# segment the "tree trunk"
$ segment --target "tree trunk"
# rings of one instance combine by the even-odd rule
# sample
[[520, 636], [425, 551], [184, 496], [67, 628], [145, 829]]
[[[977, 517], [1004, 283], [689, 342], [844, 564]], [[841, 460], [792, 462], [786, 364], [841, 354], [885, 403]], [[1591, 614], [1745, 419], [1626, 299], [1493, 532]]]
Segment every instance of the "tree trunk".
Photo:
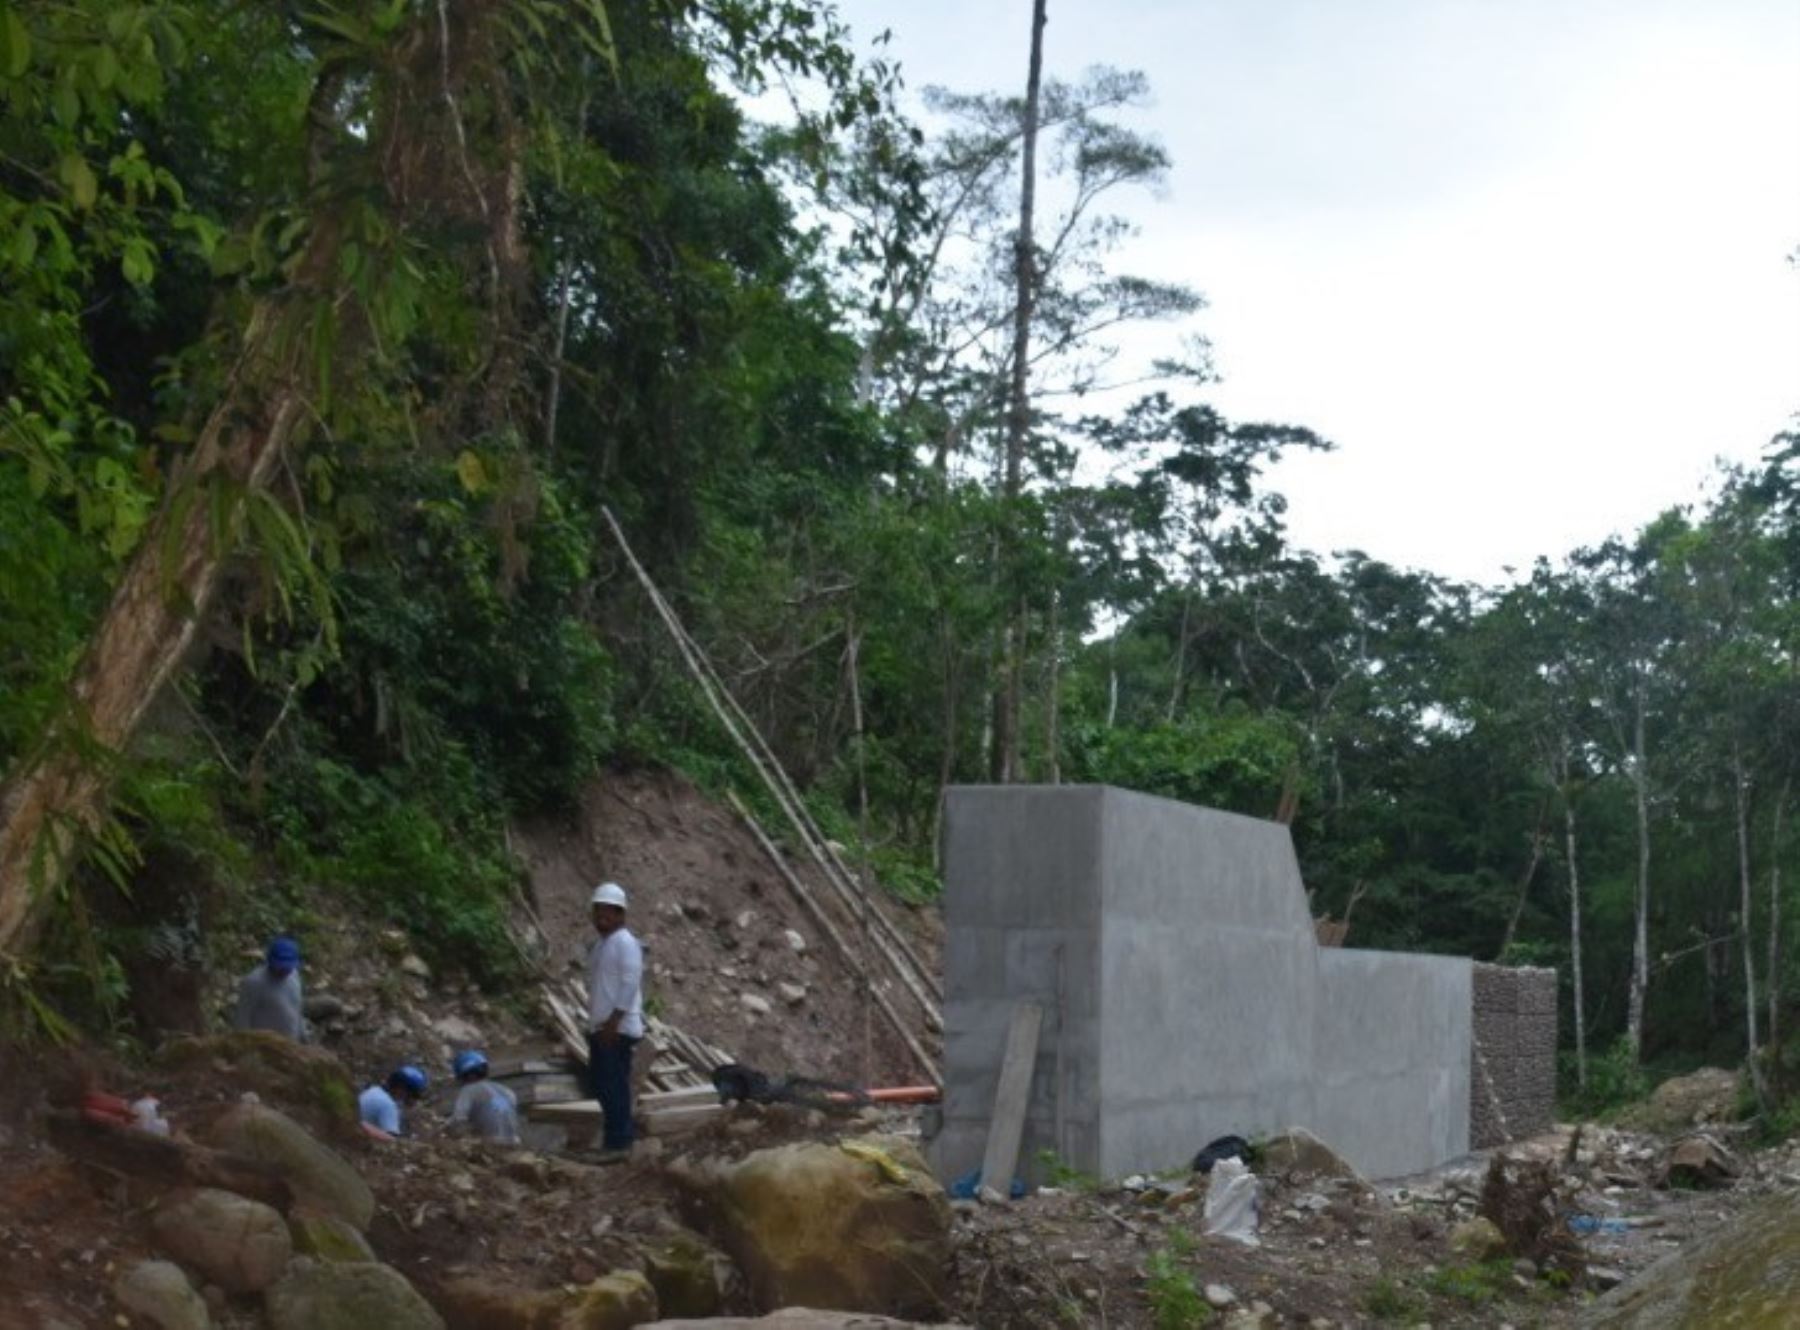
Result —
[[1567, 876], [1569, 889], [1572, 1005], [1578, 1087], [1585, 1089], [1587, 1085], [1586, 1034], [1582, 959], [1581, 902], [1577, 847], [1577, 826], [1570, 775], [1570, 758], [1568, 742], [1565, 737], [1560, 754], [1560, 783], [1563, 793]]
[[1052, 785], [1060, 784], [1060, 659], [1061, 655], [1060, 630], [1060, 590], [1052, 592], [1047, 628], [1048, 648], [1050, 658], [1047, 703], [1045, 781]]
[[1734, 740], [1732, 756], [1733, 764], [1734, 804], [1739, 863], [1739, 927], [1746, 999], [1747, 1066], [1750, 1082], [1758, 1103], [1759, 1112], [1766, 1114], [1769, 1108], [1768, 1090], [1763, 1076], [1757, 1022], [1757, 998], [1754, 965], [1752, 896], [1749, 838], [1749, 780], [1739, 743]]
[[1182, 612], [1178, 633], [1174, 675], [1165, 714], [1165, 722], [1172, 725], [1175, 720], [1185, 678], [1185, 669], [1188, 647], [1188, 641], [1192, 595], [1184, 592], [1182, 604]]
[[[1015, 303], [1002, 488], [1003, 497], [1011, 502], [1023, 494], [1024, 468], [1031, 421], [1029, 386], [1030, 333], [1034, 315], [1037, 277], [1034, 232], [1037, 142], [1046, 0], [1033, 0], [1029, 66], [1021, 136], [1022, 162], [1019, 227], [1014, 244]], [[1002, 688], [996, 715], [997, 762], [1003, 783], [1020, 777], [1020, 715], [1025, 642], [1024, 603], [1020, 597], [1003, 638]], [[1007, 545], [1009, 554], [1016, 549], [1017, 539], [1009, 524]]]
[[1643, 1046], [1644, 1014], [1649, 975], [1648, 910], [1651, 852], [1648, 815], [1648, 772], [1646, 762], [1646, 700], [1643, 682], [1639, 681], [1636, 687], [1634, 701], [1632, 771], [1638, 846], [1638, 863], [1635, 896], [1633, 951], [1628, 998], [1627, 1039], [1634, 1061], [1641, 1057]]
[[1774, 807], [1770, 853], [1768, 942], [1766, 977], [1767, 1003], [1767, 1038], [1770, 1051], [1769, 1064], [1778, 1083], [1775, 1088], [1779, 1093], [1780, 1067], [1779, 1017], [1780, 1001], [1780, 929], [1781, 923], [1780, 894], [1781, 830], [1790, 789], [1791, 780], [1784, 780]]
[[[101, 823], [112, 757], [127, 748], [141, 719], [188, 652], [218, 586], [219, 574], [240, 530], [244, 498], [264, 489], [276, 463], [308, 411], [303, 387], [310, 340], [282, 316], [300, 307], [292, 289], [261, 302], [251, 315], [243, 353], [179, 477], [143, 534], [73, 675], [70, 714], [48, 732], [33, 759], [21, 762], [0, 790], [0, 957], [20, 957], [34, 941], [44, 897], [70, 870], [83, 838]], [[300, 269], [309, 278], [332, 270], [337, 252], [337, 227], [323, 223], [316, 229]]]
[[1513, 908], [1500, 946], [1496, 954], [1496, 961], [1503, 959], [1514, 940], [1531, 885], [1540, 862], [1546, 837], [1547, 819], [1551, 796], [1547, 791], [1540, 805], [1532, 837], [1527, 865], [1521, 876]]

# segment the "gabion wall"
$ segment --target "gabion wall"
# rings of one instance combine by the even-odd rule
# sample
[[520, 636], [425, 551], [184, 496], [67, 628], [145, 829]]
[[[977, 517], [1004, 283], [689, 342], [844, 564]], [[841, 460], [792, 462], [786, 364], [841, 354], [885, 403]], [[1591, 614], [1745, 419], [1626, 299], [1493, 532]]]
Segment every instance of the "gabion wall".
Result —
[[1484, 1149], [1547, 1131], [1554, 1124], [1557, 1044], [1557, 975], [1555, 969], [1507, 967], [1477, 963], [1473, 971], [1473, 1040], [1470, 1088], [1470, 1146]]

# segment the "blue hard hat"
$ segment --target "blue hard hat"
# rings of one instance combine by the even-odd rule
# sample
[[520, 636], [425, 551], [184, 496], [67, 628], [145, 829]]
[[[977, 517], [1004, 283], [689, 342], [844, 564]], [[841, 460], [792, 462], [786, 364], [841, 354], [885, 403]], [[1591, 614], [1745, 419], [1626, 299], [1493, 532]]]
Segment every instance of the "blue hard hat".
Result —
[[300, 965], [301, 953], [298, 942], [292, 937], [283, 935], [275, 938], [269, 944], [266, 954], [266, 964], [272, 968], [294, 969]]
[[421, 1095], [425, 1092], [428, 1082], [426, 1075], [420, 1068], [409, 1064], [397, 1067], [390, 1077], [390, 1081], [399, 1083], [416, 1095]]
[[453, 1073], [459, 1080], [471, 1074], [486, 1071], [488, 1067], [488, 1060], [483, 1052], [476, 1050], [466, 1050], [457, 1054], [453, 1060]]

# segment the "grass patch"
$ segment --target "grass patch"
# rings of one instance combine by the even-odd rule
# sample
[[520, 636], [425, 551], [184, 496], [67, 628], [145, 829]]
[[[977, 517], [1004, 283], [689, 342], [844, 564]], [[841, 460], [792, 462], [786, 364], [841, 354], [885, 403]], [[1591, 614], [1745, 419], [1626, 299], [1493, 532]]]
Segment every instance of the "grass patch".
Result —
[[1156, 1330], [1190, 1330], [1208, 1325], [1214, 1317], [1213, 1309], [1206, 1303], [1191, 1274], [1181, 1267], [1181, 1261], [1190, 1255], [1196, 1246], [1191, 1235], [1178, 1230], [1171, 1234], [1169, 1243], [1149, 1256], [1146, 1295]]
[[1417, 1293], [1392, 1277], [1382, 1276], [1365, 1292], [1361, 1301], [1363, 1310], [1380, 1323], [1412, 1323], [1424, 1318], [1427, 1312], [1426, 1302]]
[[1423, 1282], [1426, 1290], [1437, 1296], [1456, 1299], [1472, 1306], [1483, 1306], [1503, 1296], [1507, 1291], [1512, 1272], [1510, 1262], [1503, 1258], [1485, 1263], [1449, 1266], [1430, 1273]]

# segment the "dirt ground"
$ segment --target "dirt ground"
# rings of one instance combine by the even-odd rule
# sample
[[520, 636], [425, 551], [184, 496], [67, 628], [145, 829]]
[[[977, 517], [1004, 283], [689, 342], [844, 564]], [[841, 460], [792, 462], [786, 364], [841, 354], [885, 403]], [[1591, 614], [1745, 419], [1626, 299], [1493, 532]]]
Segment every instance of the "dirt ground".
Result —
[[[1202, 1323], [1207, 1296], [1220, 1305], [1207, 1324], [1304, 1326], [1571, 1327], [1600, 1286], [1628, 1277], [1772, 1191], [1800, 1191], [1800, 1148], [1741, 1152], [1744, 1175], [1725, 1191], [1663, 1191], [1649, 1185], [1664, 1144], [1657, 1136], [1589, 1127], [1573, 1142], [1566, 1130], [1518, 1147], [1518, 1154], [1555, 1163], [1561, 1209], [1595, 1219], [1583, 1242], [1590, 1272], [1568, 1284], [1506, 1256], [1486, 1263], [1451, 1249], [1451, 1232], [1476, 1212], [1485, 1160], [1473, 1157], [1427, 1176], [1374, 1187], [1308, 1178], [1264, 1177], [1258, 1247], [1203, 1236], [1204, 1183], [1182, 1175], [1102, 1188], [1077, 1179], [1006, 1206], [954, 1203], [949, 1317], [994, 1330], [1078, 1324], [1148, 1330]], [[680, 1181], [680, 1164], [705, 1156], [738, 1156], [767, 1145], [877, 1130], [917, 1136], [920, 1117], [897, 1109], [843, 1119], [797, 1108], [741, 1106], [696, 1132], [649, 1142], [632, 1163], [604, 1169], [552, 1149], [501, 1152], [445, 1137], [451, 1050], [480, 1043], [494, 1056], [555, 1057], [558, 1048], [531, 990], [497, 997], [422, 964], [401, 935], [321, 901], [308, 942], [308, 995], [323, 999], [316, 1032], [361, 1087], [401, 1060], [425, 1065], [435, 1084], [410, 1116], [415, 1138], [380, 1147], [359, 1139], [339, 1142], [378, 1197], [370, 1238], [377, 1252], [428, 1293], [464, 1272], [536, 1288], [580, 1284], [635, 1259], [677, 1225], [706, 1228]], [[548, 968], [574, 975], [589, 937], [586, 900], [594, 881], [616, 877], [633, 892], [633, 925], [647, 945], [651, 1010], [764, 1071], [878, 1085], [917, 1079], [904, 1046], [869, 1017], [861, 977], [823, 938], [744, 827], [683, 780], [659, 773], [623, 773], [596, 782], [577, 818], [516, 829], [515, 846], [532, 871], [528, 911], [549, 941]], [[195, 1133], [243, 1092], [241, 1078], [206, 1058], [173, 1066], [132, 1051], [50, 1055], [0, 1050], [0, 1328], [122, 1325], [108, 1288], [117, 1271], [145, 1255], [144, 1192], [48, 1148], [39, 1124], [54, 1088], [85, 1077], [122, 1093], [156, 1092], [176, 1129]], [[934, 966], [942, 943], [935, 914], [889, 907], [913, 944]], [[207, 1010], [222, 1025], [236, 973], [208, 976]], [[260, 1325], [254, 1302], [218, 1302], [216, 1325]], [[730, 1288], [727, 1306], [744, 1310], [743, 1289]], [[806, 990], [789, 1002], [783, 983]]]
[[[630, 925], [646, 949], [648, 1007], [681, 1029], [766, 1072], [876, 1085], [918, 1084], [921, 1070], [865, 994], [865, 983], [810, 919], [752, 834], [731, 812], [673, 773], [617, 772], [592, 784], [577, 817], [568, 821], [531, 823], [516, 829], [513, 846], [530, 868], [538, 924], [550, 945], [550, 971], [578, 976], [592, 932], [587, 899], [596, 882], [617, 879], [632, 895]], [[888, 899], [885, 910], [934, 973], [942, 943], [937, 912], [911, 908]], [[796, 856], [788, 860], [848, 940], [858, 937], [854, 921], [837, 903], [816, 867]], [[881, 989], [936, 1053], [936, 1037], [925, 1031], [909, 994], [898, 984], [882, 978]], [[746, 997], [769, 1004], [771, 1015], [756, 1015]], [[779, 987], [784, 983], [806, 990], [797, 1001]], [[795, 951], [788, 933], [797, 934], [805, 949]]]

